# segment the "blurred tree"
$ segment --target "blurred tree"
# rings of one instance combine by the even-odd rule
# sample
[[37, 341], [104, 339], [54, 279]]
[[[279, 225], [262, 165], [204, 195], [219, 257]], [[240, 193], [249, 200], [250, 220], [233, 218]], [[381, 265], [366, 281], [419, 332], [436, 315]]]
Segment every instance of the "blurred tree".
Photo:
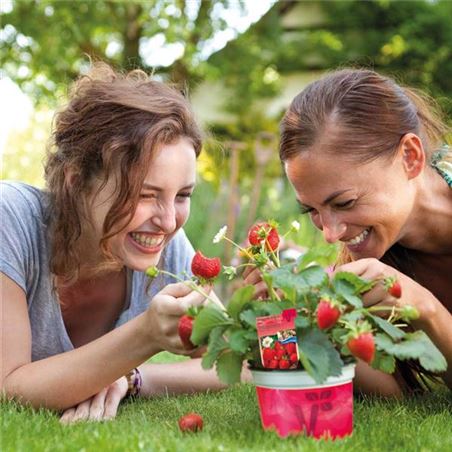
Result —
[[1, 64], [5, 75], [9, 76], [36, 100], [49, 93], [55, 99], [55, 90], [64, 86], [79, 74], [81, 69], [88, 64], [87, 56], [127, 69], [134, 68], [150, 69], [145, 61], [151, 38], [175, 50], [179, 55], [167, 70], [172, 82], [195, 83], [204, 75], [205, 66], [201, 55], [217, 32], [228, 28], [235, 30], [225, 20], [225, 11], [234, 8], [244, 12], [244, 3], [230, 0], [203, 1], [197, 0], [111, 1], [99, 0], [95, 1], [11, 0], [11, 10], [2, 14], [2, 25], [0, 43], [2, 47]]

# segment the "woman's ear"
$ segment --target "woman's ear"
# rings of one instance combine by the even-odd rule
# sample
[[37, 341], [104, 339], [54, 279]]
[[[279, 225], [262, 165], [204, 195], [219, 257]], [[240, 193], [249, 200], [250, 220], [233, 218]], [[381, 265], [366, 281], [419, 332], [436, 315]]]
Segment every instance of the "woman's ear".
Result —
[[423, 170], [425, 166], [426, 160], [425, 152], [420, 138], [415, 133], [407, 133], [402, 138], [400, 144], [399, 151], [404, 169], [407, 175], [408, 179], [412, 179], [418, 176]]

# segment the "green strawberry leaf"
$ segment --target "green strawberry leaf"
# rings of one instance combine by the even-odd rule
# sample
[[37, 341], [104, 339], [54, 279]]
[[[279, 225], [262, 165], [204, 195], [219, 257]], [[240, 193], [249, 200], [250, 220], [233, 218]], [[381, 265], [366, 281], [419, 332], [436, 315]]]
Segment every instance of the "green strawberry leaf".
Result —
[[225, 312], [215, 305], [212, 304], [202, 309], [195, 319], [193, 325], [193, 330], [190, 339], [194, 345], [200, 345], [204, 344], [213, 328], [220, 326], [230, 325], [233, 322], [227, 316]]
[[395, 341], [399, 340], [405, 337], [406, 333], [401, 329], [395, 326], [389, 322], [377, 316], [375, 316], [369, 313], [366, 313], [366, 317], [369, 319], [378, 327], [391, 337]]
[[416, 331], [416, 332], [407, 334], [407, 340], [414, 340], [422, 343], [424, 348], [423, 352], [419, 358], [419, 361], [422, 367], [427, 370], [433, 372], [443, 372], [447, 370], [447, 361], [443, 355], [436, 346], [427, 335], [424, 331]]
[[375, 281], [364, 280], [366, 279], [361, 278], [355, 274], [350, 272], [339, 272], [334, 275], [333, 281], [343, 280], [349, 282], [353, 287], [355, 292], [360, 294], [369, 291], [375, 285]]
[[307, 268], [296, 274], [292, 272], [292, 265], [288, 266], [285, 266], [272, 271], [270, 274], [272, 278], [274, 286], [278, 287], [285, 291], [295, 290], [299, 292], [304, 292], [321, 286], [328, 281], [328, 277], [324, 269], [319, 266], [312, 266]]
[[318, 384], [322, 383], [330, 376], [339, 376], [342, 371], [343, 363], [338, 352], [330, 341], [325, 333], [317, 329], [313, 329], [301, 335], [298, 339], [299, 348], [303, 355], [301, 361], [307, 371]]
[[390, 354], [401, 360], [414, 359], [419, 360], [419, 362], [424, 369], [434, 372], [441, 372], [447, 370], [447, 361], [430, 339], [423, 331], [417, 331], [413, 333], [406, 333], [404, 337], [400, 342], [394, 343], [388, 335], [384, 334], [378, 334], [374, 337], [377, 348]]
[[238, 353], [245, 354], [247, 351], [249, 344], [249, 340], [247, 337], [245, 330], [234, 330], [230, 335], [229, 339], [229, 343], [231, 350]]
[[360, 298], [355, 294], [356, 290], [352, 283], [351, 283], [345, 279], [337, 278], [336, 279], [336, 275], [332, 282], [336, 295], [342, 298], [350, 304], [356, 308], [362, 308], [362, 302]]
[[252, 299], [256, 288], [252, 285], [247, 285], [247, 286], [240, 288], [234, 292], [227, 306], [227, 311], [232, 318], [237, 321], [239, 320], [239, 316], [245, 307]]
[[304, 316], [297, 315], [297, 316], [295, 319], [295, 327], [298, 328], [302, 329], [310, 327], [311, 324], [309, 318]]
[[371, 364], [372, 367], [378, 370], [380, 370], [386, 373], [393, 373], [395, 370], [395, 366], [396, 362], [394, 356], [388, 354], [384, 352], [377, 350], [374, 358]]
[[306, 268], [311, 264], [318, 264], [324, 266], [331, 264], [334, 260], [337, 253], [337, 248], [334, 246], [329, 245], [325, 246], [319, 246], [310, 249], [301, 256], [297, 261], [297, 270], [300, 271]]
[[251, 328], [256, 329], [256, 318], [260, 315], [252, 309], [248, 309], [240, 313], [240, 320]]
[[234, 384], [240, 382], [240, 378], [242, 367], [243, 355], [232, 351], [224, 351], [219, 357], [217, 361], [216, 368], [217, 373], [220, 380], [226, 384]]
[[226, 327], [220, 326], [221, 327], [216, 327], [210, 332], [209, 339], [209, 344], [207, 350], [203, 355], [201, 363], [203, 369], [208, 369], [212, 368], [219, 355], [223, 350], [227, 349], [228, 345], [226, 341], [223, 336]]

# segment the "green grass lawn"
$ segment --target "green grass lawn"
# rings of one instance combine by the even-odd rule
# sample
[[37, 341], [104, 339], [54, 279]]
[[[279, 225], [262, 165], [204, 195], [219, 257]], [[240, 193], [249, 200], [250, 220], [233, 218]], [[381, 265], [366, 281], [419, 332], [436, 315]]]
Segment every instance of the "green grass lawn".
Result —
[[[203, 394], [127, 402], [122, 405], [115, 420], [103, 423], [83, 423], [67, 426], [60, 425], [57, 415], [45, 410], [37, 412], [10, 402], [1, 405], [2, 430], [1, 447], [2, 451], [135, 451], [143, 450], [196, 451], [250, 450], [261, 451], [278, 450], [291, 451], [331, 450], [382, 451], [452, 451], [452, 393], [444, 391], [401, 402], [387, 401], [371, 398], [355, 401], [354, 433], [352, 437], [335, 441], [319, 441], [301, 436], [281, 440], [274, 433], [262, 431], [254, 388], [250, 385], [242, 385], [217, 393]], [[183, 434], [179, 431], [177, 422], [180, 416], [191, 411], [199, 412], [204, 418], [204, 429], [200, 434]]]

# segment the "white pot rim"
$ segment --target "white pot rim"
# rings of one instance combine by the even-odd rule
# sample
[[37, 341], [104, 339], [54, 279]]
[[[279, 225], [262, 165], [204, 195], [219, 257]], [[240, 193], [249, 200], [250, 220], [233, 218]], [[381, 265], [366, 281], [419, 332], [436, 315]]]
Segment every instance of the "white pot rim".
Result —
[[324, 383], [320, 384], [315, 381], [305, 370], [286, 370], [282, 371], [278, 370], [268, 371], [250, 369], [252, 374], [255, 386], [274, 389], [303, 389], [307, 388], [312, 389], [319, 388], [323, 388], [331, 386], [336, 386], [350, 382], [351, 382], [355, 374], [355, 363], [344, 365], [341, 376], [328, 377]]

